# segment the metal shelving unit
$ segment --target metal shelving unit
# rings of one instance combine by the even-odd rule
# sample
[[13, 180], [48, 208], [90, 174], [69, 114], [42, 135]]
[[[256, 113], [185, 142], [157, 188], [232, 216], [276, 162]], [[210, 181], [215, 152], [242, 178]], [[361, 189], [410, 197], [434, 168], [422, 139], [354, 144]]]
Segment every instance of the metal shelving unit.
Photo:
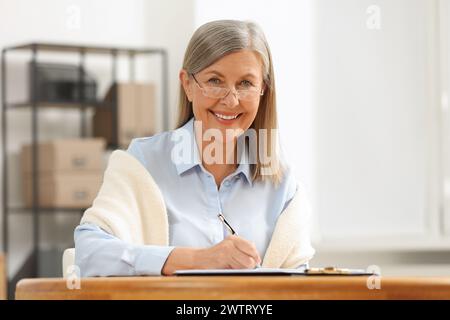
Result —
[[[47, 214], [56, 212], [83, 213], [86, 208], [43, 208], [38, 205], [38, 150], [37, 145], [39, 141], [38, 110], [49, 107], [63, 109], [79, 109], [81, 113], [80, 130], [82, 139], [87, 137], [86, 122], [87, 117], [86, 112], [89, 108], [112, 108], [112, 131], [114, 136], [113, 141], [119, 142], [118, 135], [117, 102], [113, 100], [109, 105], [99, 102], [89, 102], [84, 101], [83, 73], [86, 54], [110, 56], [111, 60], [111, 73], [112, 83], [117, 82], [117, 62], [119, 56], [127, 56], [129, 60], [129, 77], [131, 82], [135, 80], [135, 60], [137, 56], [146, 55], [159, 55], [161, 59], [161, 102], [163, 114], [163, 129], [168, 130], [168, 86], [167, 82], [168, 64], [168, 56], [166, 50], [161, 48], [130, 48], [89, 46], [65, 44], [39, 43], [32, 43], [23, 45], [3, 48], [1, 58], [2, 125], [3, 201], [2, 207], [3, 217], [3, 250], [6, 257], [9, 251], [8, 214], [26, 211], [31, 211], [33, 219], [33, 250], [16, 274], [8, 280], [9, 296], [12, 297], [18, 280], [25, 277], [39, 277], [39, 217], [41, 212]], [[9, 206], [8, 199], [7, 126], [7, 112], [24, 108], [31, 108], [32, 142], [32, 182], [32, 194], [33, 204], [31, 208], [14, 208]], [[43, 52], [79, 54], [79, 77], [80, 101], [73, 103], [49, 103], [38, 101], [36, 97], [37, 88], [36, 73], [38, 53]], [[6, 67], [8, 54], [19, 52], [31, 52], [31, 83], [32, 87], [30, 100], [22, 103], [8, 103], [7, 96], [7, 86], [8, 76]], [[116, 149], [118, 145], [108, 145], [108, 149]]]

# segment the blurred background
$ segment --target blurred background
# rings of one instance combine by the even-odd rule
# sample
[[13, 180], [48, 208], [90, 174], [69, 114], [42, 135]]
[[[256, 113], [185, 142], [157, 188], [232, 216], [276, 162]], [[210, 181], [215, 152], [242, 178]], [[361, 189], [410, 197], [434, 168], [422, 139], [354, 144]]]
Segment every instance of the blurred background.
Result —
[[377, 269], [384, 275], [450, 275], [450, 119], [448, 101], [450, 66], [450, 0], [311, 0], [291, 1], [131, 0], [38, 0], [0, 0], [0, 47], [2, 51], [2, 199], [2, 249], [7, 259], [0, 269], [13, 285], [23, 277], [61, 277], [61, 252], [73, 245], [73, 230], [98, 190], [105, 164], [112, 150], [126, 147], [132, 138], [174, 128], [177, 114], [178, 76], [186, 46], [194, 30], [205, 22], [218, 19], [243, 19], [257, 21], [265, 32], [271, 47], [275, 68], [281, 141], [299, 180], [306, 186], [314, 208], [313, 242], [317, 252], [310, 265]]

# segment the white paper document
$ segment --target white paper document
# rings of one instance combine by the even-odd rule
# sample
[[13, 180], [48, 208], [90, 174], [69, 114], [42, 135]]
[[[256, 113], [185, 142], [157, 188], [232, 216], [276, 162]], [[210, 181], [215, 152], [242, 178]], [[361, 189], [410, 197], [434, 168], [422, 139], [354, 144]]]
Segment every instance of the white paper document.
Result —
[[305, 275], [305, 268], [293, 269], [269, 268], [256, 268], [254, 269], [199, 269], [183, 270], [179, 270], [175, 271], [174, 275], [182, 276], [186, 276], [210, 275]]
[[181, 276], [222, 275], [286, 275], [312, 276], [316, 275], [321, 276], [361, 276], [374, 275], [375, 273], [367, 271], [363, 269], [351, 269], [345, 268], [343, 269], [331, 267], [323, 268], [307, 268], [303, 266], [301, 267], [292, 269], [282, 268], [267, 268], [261, 267], [253, 269], [203, 269], [181, 270], [175, 271], [174, 275]]

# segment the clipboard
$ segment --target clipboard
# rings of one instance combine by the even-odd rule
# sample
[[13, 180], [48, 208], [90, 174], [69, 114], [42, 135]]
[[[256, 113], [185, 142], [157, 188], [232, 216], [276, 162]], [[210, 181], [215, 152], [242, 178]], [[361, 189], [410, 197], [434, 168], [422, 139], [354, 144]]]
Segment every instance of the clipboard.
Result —
[[304, 268], [294, 269], [272, 268], [262, 268], [248, 269], [201, 269], [179, 270], [174, 272], [174, 276], [247, 276], [366, 276], [375, 275], [374, 273], [361, 269], [354, 269], [330, 267], [320, 268]]
[[313, 276], [320, 275], [325, 275], [337, 276], [335, 275], [344, 276], [364, 276], [379, 275], [373, 272], [369, 272], [363, 269], [338, 268], [336, 267], [326, 267], [324, 268], [309, 268], [304, 271], [308, 275], [315, 275]]

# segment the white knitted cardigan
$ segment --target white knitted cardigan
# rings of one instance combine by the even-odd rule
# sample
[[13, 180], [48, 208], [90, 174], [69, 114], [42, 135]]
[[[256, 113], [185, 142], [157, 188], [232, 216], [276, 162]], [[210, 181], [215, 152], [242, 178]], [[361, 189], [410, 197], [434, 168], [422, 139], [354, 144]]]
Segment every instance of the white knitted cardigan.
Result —
[[[126, 242], [141, 245], [169, 245], [169, 239], [168, 216], [162, 194], [148, 170], [135, 158], [125, 151], [117, 150], [111, 154], [101, 188], [91, 207], [86, 210], [80, 223], [93, 223], [113, 235]], [[270, 242], [262, 262], [262, 267], [275, 268], [295, 268], [309, 261], [315, 253], [310, 241], [310, 229], [311, 207], [303, 189], [299, 188], [294, 197], [286, 208], [279, 216]]]

